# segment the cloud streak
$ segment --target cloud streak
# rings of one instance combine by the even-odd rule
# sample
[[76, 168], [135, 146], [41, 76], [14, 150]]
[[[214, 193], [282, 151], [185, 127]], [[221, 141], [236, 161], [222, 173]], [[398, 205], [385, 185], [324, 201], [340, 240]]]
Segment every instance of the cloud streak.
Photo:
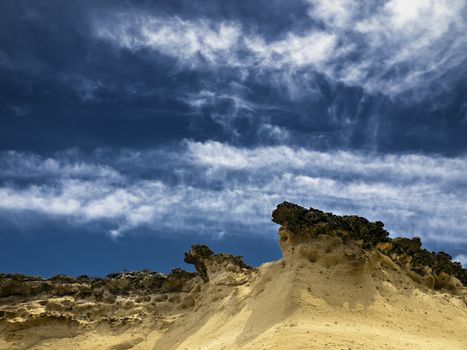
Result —
[[202, 59], [211, 64], [219, 64], [223, 61], [228, 61], [231, 66], [239, 63], [229, 59], [229, 55], [240, 39], [241, 31], [238, 24], [225, 22], [215, 23], [205, 20], [190, 21], [175, 17], [167, 19], [138, 14], [127, 15], [119, 13], [116, 18], [116, 23], [106, 26], [96, 25], [96, 36], [112, 41], [118, 46], [133, 50], [140, 50], [148, 47], [159, 51], [166, 55], [179, 58], [184, 63], [192, 67]]
[[[463, 33], [467, 30], [466, 5], [463, 0], [445, 1], [414, 1], [390, 0], [382, 2], [370, 0], [358, 2], [345, 0], [332, 2], [321, 0], [308, 0], [309, 20], [299, 28], [290, 29], [271, 39], [264, 33], [237, 20], [211, 19], [204, 18], [186, 19], [176, 16], [158, 16], [142, 13], [112, 13], [103, 19], [99, 17], [94, 22], [94, 32], [97, 37], [110, 42], [119, 47], [134, 51], [151, 50], [176, 59], [182, 69], [208, 70], [226, 68], [237, 70], [237, 79], [241, 81], [250, 76], [271, 82], [280, 81], [282, 85], [302, 86], [303, 82], [313, 79], [313, 73], [321, 74], [329, 81], [362, 88], [369, 94], [381, 94], [392, 97], [402, 97], [408, 91], [416, 101], [434, 93], [443, 93], [456, 78], [447, 78], [451, 71], [462, 66], [467, 59], [467, 39]], [[443, 77], [444, 84], [431, 85]]]
[[462, 1], [339, 0], [331, 2], [318, 0], [283, 2], [260, 1], [219, 6], [217, 1], [195, 1], [186, 2], [94, 2], [36, 4], [0, 5], [4, 25], [10, 29], [0, 33], [0, 66], [1, 84], [0, 111], [5, 117], [0, 120], [0, 148], [7, 150], [56, 150], [74, 147], [150, 147], [186, 138], [200, 140], [214, 139], [239, 145], [284, 144], [324, 149], [369, 149], [392, 152], [437, 152], [445, 154], [461, 154], [465, 151], [467, 70], [466, 3]]
[[[414, 154], [402, 155], [382, 155], [341, 151], [325, 152], [282, 146], [239, 148], [222, 143], [184, 141], [178, 150], [158, 149], [143, 151], [123, 151], [111, 154], [97, 151], [84, 161], [71, 152], [57, 153], [54, 159], [16, 152], [2, 153], [2, 162], [9, 161], [8, 171], [0, 172], [0, 213], [6, 219], [12, 211], [20, 218], [30, 212], [60, 220], [67, 220], [81, 226], [104, 221], [110, 235], [117, 236], [139, 228], [178, 235], [189, 234], [227, 235], [231, 234], [272, 235], [275, 229], [269, 218], [274, 205], [286, 200], [343, 214], [354, 213], [385, 222], [389, 230], [399, 234], [419, 234], [429, 244], [440, 246], [456, 245], [458, 250], [467, 248], [467, 236], [464, 226], [467, 216], [465, 205], [467, 198], [466, 183], [467, 159], [463, 157], [452, 158]], [[28, 183], [21, 183], [19, 175], [28, 170]], [[45, 170], [48, 180], [43, 179]]]

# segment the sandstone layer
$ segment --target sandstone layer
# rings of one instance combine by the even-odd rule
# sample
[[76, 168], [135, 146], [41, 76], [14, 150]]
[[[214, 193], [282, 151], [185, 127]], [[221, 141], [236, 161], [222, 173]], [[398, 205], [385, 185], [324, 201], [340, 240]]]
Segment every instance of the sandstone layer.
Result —
[[241, 258], [227, 254], [214, 254], [206, 245], [195, 245], [185, 255], [185, 262], [194, 264], [196, 273], [175, 269], [168, 275], [147, 271], [110, 274], [105, 278], [56, 276], [49, 279], [29, 276], [6, 274], [0, 275], [0, 349], [152, 349], [156, 350], [235, 349], [467, 349], [467, 304], [466, 271], [447, 254], [426, 251], [418, 238], [391, 238], [381, 222], [372, 222], [356, 216], [338, 216], [313, 209], [305, 209], [290, 203], [282, 203], [273, 213], [273, 221], [280, 224], [279, 241], [283, 256], [280, 260], [263, 264], [256, 269], [246, 265]]

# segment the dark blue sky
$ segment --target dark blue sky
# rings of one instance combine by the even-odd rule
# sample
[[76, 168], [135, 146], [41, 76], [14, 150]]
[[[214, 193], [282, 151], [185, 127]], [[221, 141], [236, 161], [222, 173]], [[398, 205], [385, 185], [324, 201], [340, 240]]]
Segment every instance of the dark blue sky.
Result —
[[244, 255], [251, 265], [277, 258], [276, 227], [269, 219], [275, 205], [285, 200], [342, 214], [356, 214], [383, 221], [394, 235], [421, 235], [428, 249], [444, 249], [460, 261], [467, 263], [467, 26], [467, 6], [465, 1], [396, 0], [355, 2], [346, 0], [258, 1], [30, 1], [8, 0], [0, 2], [0, 270], [42, 274], [103, 274], [114, 270], [147, 268], [163, 271], [182, 264], [182, 252], [194, 242], [204, 242], [219, 250]]

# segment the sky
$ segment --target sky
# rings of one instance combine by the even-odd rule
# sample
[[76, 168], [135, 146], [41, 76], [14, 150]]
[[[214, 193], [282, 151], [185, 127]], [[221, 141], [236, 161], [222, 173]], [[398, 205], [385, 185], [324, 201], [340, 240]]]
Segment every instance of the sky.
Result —
[[113, 271], [145, 269], [167, 272], [174, 267], [185, 267], [182, 254], [194, 243], [208, 244], [213, 250], [242, 255], [252, 266], [281, 257], [276, 241], [278, 226], [271, 222], [271, 211], [283, 200], [340, 214], [355, 214], [383, 222], [392, 236], [420, 236], [428, 250], [443, 250], [467, 266], [467, 6], [465, 0], [362, 0], [221, 1], [205, 0], [113, 1], [3, 0], [0, 5], [0, 271], [50, 276], [58, 273], [101, 276]]

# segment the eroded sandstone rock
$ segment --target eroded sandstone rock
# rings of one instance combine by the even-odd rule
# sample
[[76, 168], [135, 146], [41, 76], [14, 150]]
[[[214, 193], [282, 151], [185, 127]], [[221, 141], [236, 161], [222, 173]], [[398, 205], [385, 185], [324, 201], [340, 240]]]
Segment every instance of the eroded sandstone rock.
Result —
[[[283, 259], [277, 264], [269, 262], [271, 274], [262, 272], [245, 264], [241, 257], [228, 254], [215, 254], [205, 245], [195, 245], [185, 253], [184, 262], [194, 265], [196, 273], [174, 268], [168, 275], [147, 270], [128, 272], [112, 273], [103, 278], [92, 277], [84, 275], [76, 278], [59, 275], [47, 279], [19, 274], [0, 274], [0, 330], [13, 340], [30, 347], [18, 330], [39, 327], [43, 324], [53, 325], [54, 331], [59, 330], [67, 337], [72, 337], [80, 332], [98, 327], [103, 324], [110, 328], [133, 324], [137, 326], [145, 319], [166, 329], [181, 315], [204, 308], [225, 307], [224, 299], [243, 300], [250, 291], [256, 295], [269, 292], [262, 283], [268, 284], [276, 278], [284, 278], [299, 283], [292, 289], [305, 290], [329, 302], [333, 279], [348, 280], [350, 286], [362, 291], [361, 303], [369, 302], [364, 295], [378, 290], [383, 294], [394, 288], [407, 289], [410, 281], [409, 277], [421, 285], [456, 293], [467, 281], [467, 271], [444, 252], [430, 252], [422, 248], [420, 237], [391, 239], [382, 222], [372, 222], [357, 216], [340, 216], [314, 209], [307, 209], [286, 202], [279, 205], [273, 213], [273, 220], [281, 225], [279, 232], [279, 244], [283, 252]], [[314, 285], [308, 280], [299, 278], [303, 272], [321, 276], [319, 285]], [[230, 313], [237, 309], [231, 306]]]
[[224, 271], [237, 272], [241, 270], [250, 270], [253, 268], [245, 264], [240, 256], [235, 256], [228, 254], [215, 254], [205, 245], [193, 245], [189, 251], [185, 253], [185, 262], [194, 265], [199, 277], [205, 282], [209, 282], [209, 275], [213, 274], [219, 271]]
[[[279, 232], [280, 239], [279, 243], [283, 252], [308, 239], [322, 235], [338, 237], [344, 241], [352, 240], [361, 243], [363, 248], [370, 249], [374, 248], [384, 253], [400, 266], [411, 272], [410, 276], [436, 288], [444, 288], [453, 289], [459, 280], [462, 285], [467, 286], [467, 269], [462, 268], [460, 263], [452, 261], [452, 257], [443, 252], [430, 252], [422, 247], [420, 237], [408, 238], [399, 237], [394, 239], [389, 238], [389, 233], [384, 229], [384, 225], [381, 221], [371, 222], [364, 218], [356, 216], [339, 216], [312, 208], [306, 209], [293, 203], [285, 202], [278, 205], [272, 214], [272, 220], [281, 225]], [[445, 277], [450, 275], [454, 280]], [[420, 276], [415, 278], [414, 272]]]

